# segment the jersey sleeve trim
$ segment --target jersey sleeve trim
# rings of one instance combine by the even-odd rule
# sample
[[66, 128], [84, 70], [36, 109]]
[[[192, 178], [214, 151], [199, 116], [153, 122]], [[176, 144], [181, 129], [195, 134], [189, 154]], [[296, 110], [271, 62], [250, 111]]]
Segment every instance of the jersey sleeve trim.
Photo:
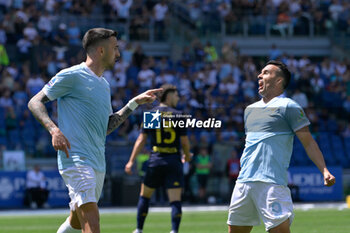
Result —
[[310, 122], [307, 122], [299, 126], [292, 130], [295, 132], [306, 126], [310, 125]]
[[43, 89], [42, 90], [43, 92], [49, 99], [50, 100], [52, 101], [56, 99], [51, 95], [50, 95], [46, 85], [45, 85]]

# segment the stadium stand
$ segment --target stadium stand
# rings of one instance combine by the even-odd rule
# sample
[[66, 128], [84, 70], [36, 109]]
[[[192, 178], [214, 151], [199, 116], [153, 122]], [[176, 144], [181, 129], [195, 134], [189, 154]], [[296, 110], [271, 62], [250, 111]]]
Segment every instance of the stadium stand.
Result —
[[[33, 118], [26, 108], [27, 101], [45, 85], [55, 73], [64, 68], [83, 61], [84, 57], [80, 44], [81, 37], [87, 29], [95, 26], [116, 29], [119, 33], [119, 42], [123, 60], [110, 71], [106, 71], [104, 75], [110, 82], [113, 108], [117, 109], [124, 105], [128, 99], [141, 91], [142, 86], [138, 78], [143, 65], [155, 73], [150, 82], [151, 87], [158, 87], [165, 83], [171, 83], [177, 86], [181, 95], [179, 109], [201, 120], [213, 115], [224, 122], [221, 131], [208, 131], [190, 130], [190, 135], [193, 140], [193, 152], [197, 154], [196, 144], [207, 145], [210, 153], [222, 137], [239, 151], [243, 149], [243, 108], [258, 98], [256, 76], [263, 65], [272, 55], [285, 62], [292, 72], [292, 81], [286, 95], [292, 96], [299, 90], [306, 95], [307, 101], [305, 109], [312, 123], [312, 131], [319, 144], [328, 164], [350, 169], [349, 97], [350, 93], [350, 60], [345, 56], [349, 48], [350, 24], [349, 16], [350, 6], [346, 1], [256, 1], [202, 1], [193, 0], [179, 1], [167, 1], [168, 11], [164, 21], [164, 30], [158, 29], [153, 11], [158, 0], [134, 0], [128, 11], [121, 14], [115, 1], [78, 0], [48, 1], [23, 0], [19, 1], [0, 1], [0, 150], [24, 150], [28, 158], [54, 158], [56, 154], [50, 143], [50, 136]], [[120, 175], [129, 155], [129, 150], [142, 119], [143, 108], [138, 110], [117, 130], [107, 138], [107, 158], [111, 161], [109, 169]], [[307, 166], [311, 164], [299, 141], [295, 140], [291, 166]], [[47, 108], [55, 120], [57, 115], [55, 103], [50, 103]], [[336, 54], [342, 57], [330, 56]]]

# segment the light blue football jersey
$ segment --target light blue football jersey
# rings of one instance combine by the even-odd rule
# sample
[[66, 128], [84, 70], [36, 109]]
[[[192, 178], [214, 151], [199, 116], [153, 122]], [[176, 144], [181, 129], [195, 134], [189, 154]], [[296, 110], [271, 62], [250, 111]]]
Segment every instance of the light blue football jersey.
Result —
[[47, 97], [51, 100], [57, 99], [58, 111], [58, 126], [62, 132], [70, 142], [71, 148], [69, 151], [70, 156], [68, 159], [63, 151], [58, 150], [58, 168], [63, 169], [74, 166], [89, 166], [100, 172], [104, 172], [106, 167], [105, 160], [105, 143], [109, 117], [112, 112], [110, 91], [110, 87], [108, 83], [103, 77], [99, 77], [90, 70], [84, 62], [80, 64], [63, 70], [58, 73], [44, 86], [43, 91]]
[[289, 98], [279, 96], [272, 99], [266, 104], [261, 100], [248, 106], [245, 110], [244, 116], [246, 136], [245, 146], [241, 160], [241, 170], [237, 182], [252, 182], [256, 181], [286, 185], [288, 181], [288, 175], [287, 170], [289, 166], [293, 145], [294, 136], [296, 131], [310, 124], [302, 108], [294, 101]]

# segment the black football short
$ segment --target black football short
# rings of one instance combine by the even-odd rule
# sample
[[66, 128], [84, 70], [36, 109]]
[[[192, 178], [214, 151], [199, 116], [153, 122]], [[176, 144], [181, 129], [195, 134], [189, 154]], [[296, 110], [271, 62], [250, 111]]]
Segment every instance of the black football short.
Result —
[[184, 184], [183, 177], [183, 165], [181, 161], [175, 161], [177, 162], [170, 163], [166, 165], [161, 165], [153, 167], [148, 167], [144, 178], [144, 184], [149, 187], [152, 188], [157, 188], [161, 186], [165, 187], [166, 189], [173, 188], [179, 188], [183, 187], [183, 182]]

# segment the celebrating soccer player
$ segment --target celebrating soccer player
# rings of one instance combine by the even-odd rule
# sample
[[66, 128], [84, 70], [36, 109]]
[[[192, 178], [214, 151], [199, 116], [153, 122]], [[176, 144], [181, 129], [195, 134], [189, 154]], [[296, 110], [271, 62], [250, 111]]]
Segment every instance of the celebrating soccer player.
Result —
[[287, 186], [287, 170], [289, 166], [295, 133], [304, 147], [309, 157], [323, 174], [325, 186], [332, 186], [335, 182], [335, 177], [328, 171], [321, 151], [311, 135], [308, 127], [310, 123], [301, 107], [291, 99], [281, 96], [290, 81], [291, 75], [285, 64], [278, 61], [269, 61], [258, 76], [259, 93], [263, 99], [248, 106], [245, 111], [244, 116], [246, 135], [246, 142], [241, 161], [241, 170], [232, 194], [228, 217], [229, 233], [249, 233], [254, 225], [259, 225], [262, 218], [267, 232], [274, 233], [290, 233], [289, 227], [293, 220], [293, 205], [290, 192]]
[[[132, 112], [139, 104], [150, 103], [156, 99], [155, 93], [162, 89], [156, 89], [147, 91], [135, 97], [118, 112], [112, 113], [110, 89], [109, 84], [102, 75], [106, 69], [111, 69], [120, 56], [117, 39], [117, 32], [102, 28], [94, 28], [87, 31], [82, 42], [87, 55], [86, 61], [82, 63], [63, 70], [56, 74], [44, 88], [30, 100], [28, 107], [39, 122], [48, 130], [52, 137], [52, 145], [58, 152], [58, 165], [59, 171], [64, 180], [69, 191], [70, 200], [70, 215], [60, 227], [56, 233], [71, 233], [75, 232], [100, 233], [99, 214], [97, 203], [100, 197], [104, 181], [106, 167], [105, 160], [105, 142], [106, 136], [119, 126]], [[49, 117], [45, 105], [46, 101], [58, 99], [58, 127]]]

